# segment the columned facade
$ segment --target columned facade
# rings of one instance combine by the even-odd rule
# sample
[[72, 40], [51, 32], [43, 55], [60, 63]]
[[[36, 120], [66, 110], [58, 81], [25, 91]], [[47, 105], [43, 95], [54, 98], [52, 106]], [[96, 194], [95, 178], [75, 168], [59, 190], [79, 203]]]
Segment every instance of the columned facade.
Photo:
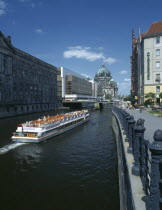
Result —
[[1, 32], [0, 34], [0, 117], [11, 116], [35, 112], [39, 112], [43, 111], [50, 110], [57, 108], [57, 68], [18, 49], [14, 47], [11, 43], [11, 38], [9, 37], [6, 38]]

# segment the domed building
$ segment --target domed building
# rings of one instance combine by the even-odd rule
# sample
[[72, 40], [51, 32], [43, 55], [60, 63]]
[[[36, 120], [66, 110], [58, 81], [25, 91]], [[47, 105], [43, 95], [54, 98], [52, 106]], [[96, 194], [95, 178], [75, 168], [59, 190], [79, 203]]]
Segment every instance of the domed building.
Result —
[[103, 62], [102, 66], [97, 72], [94, 78], [95, 81], [99, 83], [102, 87], [102, 94], [104, 99], [108, 99], [110, 96], [111, 95], [112, 97], [116, 97], [118, 93], [118, 89], [117, 84], [112, 78], [110, 71], [107, 68], [106, 70], [105, 66]]

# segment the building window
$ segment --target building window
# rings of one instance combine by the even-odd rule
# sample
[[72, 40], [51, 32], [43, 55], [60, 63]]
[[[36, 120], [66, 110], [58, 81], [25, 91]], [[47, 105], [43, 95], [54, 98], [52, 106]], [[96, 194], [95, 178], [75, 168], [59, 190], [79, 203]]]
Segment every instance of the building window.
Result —
[[159, 44], [160, 42], [160, 37], [156, 37], [156, 44]]
[[157, 61], [156, 64], [156, 68], [160, 68], [160, 61]]
[[156, 82], [160, 82], [160, 74], [156, 74], [156, 79], [155, 80]]
[[160, 49], [156, 49], [156, 56], [160, 56]]
[[160, 91], [160, 86], [156, 86], [156, 92], [159, 93]]

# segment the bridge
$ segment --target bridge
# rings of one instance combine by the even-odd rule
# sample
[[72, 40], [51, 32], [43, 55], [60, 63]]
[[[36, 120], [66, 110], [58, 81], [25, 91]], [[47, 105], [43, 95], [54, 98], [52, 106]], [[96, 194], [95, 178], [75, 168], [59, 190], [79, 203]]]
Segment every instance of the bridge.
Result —
[[62, 101], [63, 107], [78, 108], [84, 108], [93, 107], [97, 109], [105, 109], [112, 108], [114, 104], [114, 102], [101, 101], [89, 100], [78, 100], [76, 101]]

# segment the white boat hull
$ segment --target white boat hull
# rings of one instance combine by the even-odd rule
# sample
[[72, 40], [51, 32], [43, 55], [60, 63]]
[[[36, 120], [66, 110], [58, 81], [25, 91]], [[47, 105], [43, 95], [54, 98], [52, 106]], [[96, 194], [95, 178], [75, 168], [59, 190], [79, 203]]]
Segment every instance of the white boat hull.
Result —
[[89, 120], [89, 116], [88, 118], [82, 121], [72, 125], [68, 127], [58, 131], [50, 134], [46, 136], [38, 138], [33, 139], [31, 138], [14, 137], [13, 135], [12, 140], [12, 141], [26, 143], [38, 143], [46, 140], [50, 138], [54, 137], [70, 130], [88, 121]]

